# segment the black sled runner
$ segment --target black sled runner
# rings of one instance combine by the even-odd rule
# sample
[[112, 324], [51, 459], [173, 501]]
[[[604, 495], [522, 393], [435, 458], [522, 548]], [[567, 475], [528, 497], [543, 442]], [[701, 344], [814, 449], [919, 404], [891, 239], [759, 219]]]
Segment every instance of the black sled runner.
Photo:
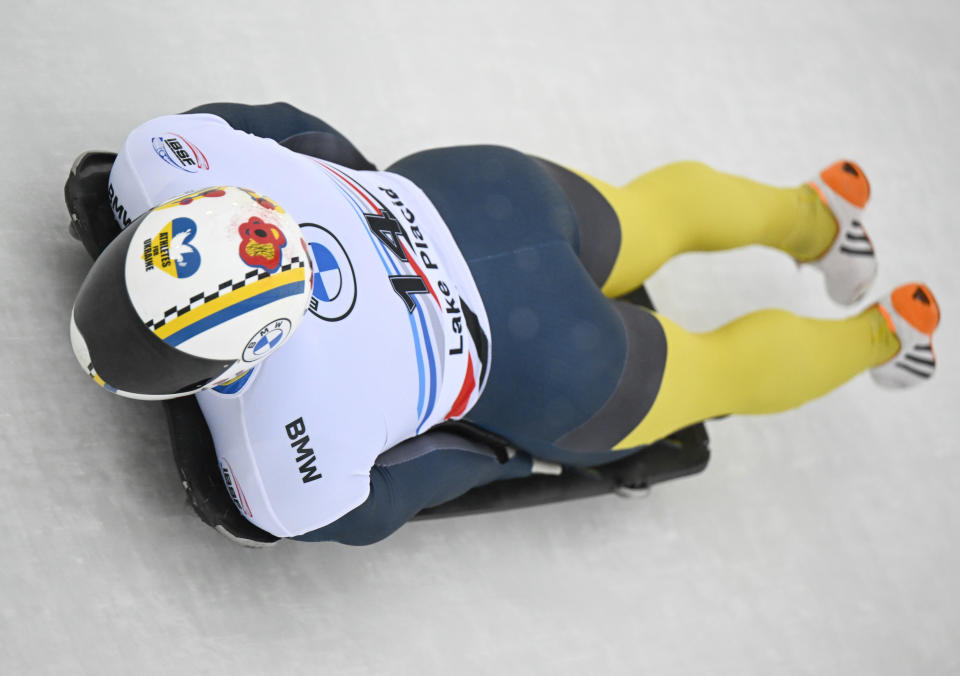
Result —
[[[439, 518], [515, 509], [612, 493], [628, 494], [645, 491], [655, 484], [700, 472], [707, 466], [710, 455], [708, 435], [702, 423], [685, 428], [662, 440], [634, 451], [625, 451], [622, 459], [597, 467], [553, 466], [553, 473], [493, 482], [473, 489], [453, 500], [421, 511], [415, 519]], [[171, 439], [174, 458], [191, 505], [203, 521], [234, 540], [250, 546], [263, 546], [279, 539], [248, 522], [234, 504], [229, 493], [230, 488], [221, 475], [212, 439], [195, 397], [189, 396], [163, 401]], [[79, 156], [71, 169], [65, 185], [65, 199], [70, 218], [70, 232], [95, 259], [121, 231], [114, 218], [108, 190], [109, 172], [117, 155], [106, 152], [87, 152]], [[500, 456], [524, 450], [511, 448], [507, 442], [461, 421], [442, 425], [446, 432], [488, 447]], [[335, 139], [320, 139], [325, 159], [348, 166], [358, 164], [356, 150], [352, 147], [339, 149]], [[654, 305], [642, 287], [621, 299], [650, 308]], [[364, 160], [359, 169], [371, 169], [371, 165]]]

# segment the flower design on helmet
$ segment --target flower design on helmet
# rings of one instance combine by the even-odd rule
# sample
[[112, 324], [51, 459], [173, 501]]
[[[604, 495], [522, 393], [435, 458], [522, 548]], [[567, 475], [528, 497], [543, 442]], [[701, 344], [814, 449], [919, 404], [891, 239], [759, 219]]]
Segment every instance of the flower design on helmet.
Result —
[[268, 272], [273, 272], [280, 266], [281, 258], [281, 250], [286, 244], [286, 238], [278, 227], [254, 216], [239, 226], [239, 233], [241, 237], [239, 252], [241, 259], [247, 264], [253, 267], [259, 267]]

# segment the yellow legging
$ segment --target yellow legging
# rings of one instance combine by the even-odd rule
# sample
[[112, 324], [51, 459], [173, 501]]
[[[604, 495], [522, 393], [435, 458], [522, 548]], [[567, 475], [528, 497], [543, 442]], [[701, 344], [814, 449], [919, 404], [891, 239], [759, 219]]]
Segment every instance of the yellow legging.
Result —
[[[790, 409], [828, 392], [861, 372], [894, 357], [900, 344], [874, 305], [856, 316], [841, 320], [802, 318], [784, 310], [769, 309], [751, 313], [710, 332], [690, 333], [656, 312], [667, 338], [667, 358], [663, 379], [655, 403], [640, 424], [616, 445], [617, 449], [650, 443], [692, 423], [725, 414], [760, 414]], [[724, 250], [759, 243], [782, 250], [801, 262], [816, 259], [829, 248], [838, 230], [833, 216], [813, 189], [805, 185], [794, 188], [777, 188], [713, 170], [702, 163], [684, 162], [661, 167], [619, 189], [581, 173], [609, 202], [620, 220], [621, 244], [614, 266], [602, 290], [608, 297], [617, 297], [637, 288], [670, 257], [683, 252]]]

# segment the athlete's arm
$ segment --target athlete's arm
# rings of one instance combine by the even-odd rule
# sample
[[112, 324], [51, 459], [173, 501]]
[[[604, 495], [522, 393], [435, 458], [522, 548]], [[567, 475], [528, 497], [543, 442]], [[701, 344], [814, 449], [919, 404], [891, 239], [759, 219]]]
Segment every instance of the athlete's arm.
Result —
[[283, 152], [273, 143], [279, 140], [301, 154], [320, 155], [337, 163], [365, 168], [373, 167], [340, 133], [322, 121], [283, 103], [254, 106], [225, 103], [214, 103], [195, 108], [183, 114], [158, 117], [141, 124], [129, 134], [114, 163], [110, 175], [108, 195], [115, 218], [122, 228], [146, 210], [175, 196], [217, 185], [260, 185], [264, 180], [258, 163], [266, 157], [276, 162]]
[[284, 102], [259, 105], [220, 102], [204, 104], [191, 109], [185, 113], [204, 113], [216, 115], [224, 120], [235, 129], [265, 138], [270, 138], [297, 152], [333, 162], [356, 170], [372, 170], [376, 169], [345, 136], [327, 123]]
[[304, 541], [333, 541], [351, 545], [367, 545], [386, 538], [423, 509], [447, 502], [475, 487], [498, 480], [529, 476], [531, 469], [531, 458], [523, 452], [502, 463], [497, 453], [484, 445], [447, 432], [432, 431], [404, 442], [382, 453], [370, 472], [370, 493], [362, 504], [330, 524], [295, 538]]

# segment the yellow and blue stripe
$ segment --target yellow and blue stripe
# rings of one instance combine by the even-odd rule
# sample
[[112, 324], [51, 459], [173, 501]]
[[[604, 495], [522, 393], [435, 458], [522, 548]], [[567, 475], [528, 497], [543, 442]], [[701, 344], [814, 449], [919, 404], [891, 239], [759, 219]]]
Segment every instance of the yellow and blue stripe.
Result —
[[156, 335], [172, 346], [176, 346], [202, 333], [230, 320], [283, 298], [304, 293], [306, 272], [302, 266], [278, 273], [244, 286], [203, 304], [165, 323], [153, 331]]

